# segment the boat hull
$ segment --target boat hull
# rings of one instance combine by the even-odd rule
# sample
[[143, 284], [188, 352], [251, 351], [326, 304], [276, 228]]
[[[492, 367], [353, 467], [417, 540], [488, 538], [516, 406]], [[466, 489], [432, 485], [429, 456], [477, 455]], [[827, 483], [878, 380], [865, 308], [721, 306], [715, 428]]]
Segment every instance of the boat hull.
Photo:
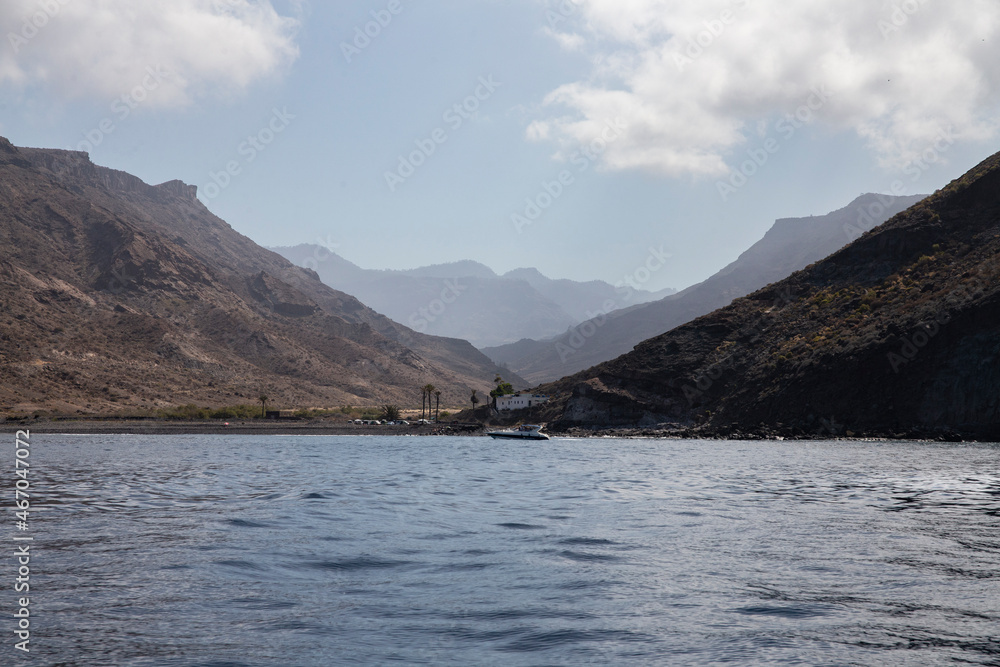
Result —
[[496, 432], [494, 433], [487, 433], [488, 436], [494, 439], [530, 440], [550, 440], [547, 435], [535, 433], [536, 434], [519, 434], [515, 432], [506, 433], [500, 432]]

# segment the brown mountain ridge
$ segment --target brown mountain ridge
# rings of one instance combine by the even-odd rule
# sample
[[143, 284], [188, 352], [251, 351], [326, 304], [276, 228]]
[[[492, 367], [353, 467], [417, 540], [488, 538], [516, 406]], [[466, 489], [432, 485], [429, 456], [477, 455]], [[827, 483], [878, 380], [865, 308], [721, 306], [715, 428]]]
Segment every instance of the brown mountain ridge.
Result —
[[86, 153], [16, 147], [0, 137], [0, 413], [44, 410], [66, 413], [107, 413], [192, 403], [215, 406], [254, 402], [263, 391], [274, 404], [296, 407], [417, 403], [421, 386], [431, 382], [443, 392], [442, 403], [465, 404], [472, 388], [485, 390], [499, 369], [468, 342], [419, 334], [380, 315], [352, 297], [325, 286], [314, 272], [302, 269], [239, 234], [199, 203], [195, 189], [176, 180], [153, 187], [126, 173], [93, 165]]
[[632, 352], [541, 388], [555, 399], [536, 417], [550, 419], [553, 428], [673, 425], [702, 435], [779, 434], [795, 436], [874, 435], [917, 437], [931, 433], [997, 439], [1000, 435], [1000, 155], [996, 154], [938, 192], [902, 212], [829, 257], [722, 308], [638, 345]]

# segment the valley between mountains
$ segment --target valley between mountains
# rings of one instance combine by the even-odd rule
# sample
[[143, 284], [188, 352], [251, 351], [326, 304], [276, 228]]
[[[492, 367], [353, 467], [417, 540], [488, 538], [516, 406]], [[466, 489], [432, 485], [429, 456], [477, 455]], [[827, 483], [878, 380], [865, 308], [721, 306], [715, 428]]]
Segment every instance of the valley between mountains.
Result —
[[[997, 256], [1000, 251], [1000, 157], [995, 155], [931, 196], [895, 197], [868, 193], [829, 215], [780, 220], [760, 241], [708, 280], [683, 290], [639, 293], [623, 307], [593, 316], [592, 303], [613, 301], [621, 285], [552, 280], [531, 268], [500, 275], [474, 261], [399, 271], [367, 271], [330, 252], [319, 262], [316, 246], [263, 249], [204, 208], [192, 187], [175, 180], [152, 187], [132, 175], [94, 165], [85, 153], [16, 147], [0, 139], [0, 411], [6, 414], [111, 415], [190, 404], [212, 406], [253, 403], [265, 395], [272, 404], [297, 408], [395, 404], [413, 408], [423, 386], [434, 384], [446, 405], [467, 405], [474, 389], [484, 402], [498, 375], [515, 387], [549, 395], [550, 402], [512, 417], [546, 421], [554, 431], [632, 428], [722, 436], [769, 433], [791, 436], [862, 435], [996, 437], [1000, 414], [1000, 306]], [[432, 328], [425, 313], [451, 279], [459, 293]], [[487, 416], [482, 410], [458, 416], [469, 421]]]

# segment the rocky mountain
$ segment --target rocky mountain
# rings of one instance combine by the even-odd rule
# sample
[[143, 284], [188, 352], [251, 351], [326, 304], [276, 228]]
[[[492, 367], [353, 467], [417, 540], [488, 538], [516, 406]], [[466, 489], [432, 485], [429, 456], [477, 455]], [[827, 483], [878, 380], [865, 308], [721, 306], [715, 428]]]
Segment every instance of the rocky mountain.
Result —
[[676, 293], [677, 289], [669, 288], [654, 292], [622, 286], [616, 287], [604, 281], [595, 281], [581, 282], [564, 279], [550, 279], [534, 268], [519, 268], [503, 274], [505, 279], [521, 280], [529, 284], [544, 297], [558, 304], [575, 320], [574, 324], [589, 320], [609, 301], [621, 302], [624, 294], [630, 292], [630, 304], [640, 304], [655, 301]]
[[1000, 438], [1000, 153], [947, 186], [827, 258], [716, 311], [638, 345], [633, 352], [542, 388], [556, 397], [548, 407], [548, 417], [564, 425], [652, 424], [662, 422], [701, 426], [700, 433], [725, 435], [767, 430], [789, 435], [885, 435]]
[[[181, 404], [218, 405], [252, 402], [264, 391], [274, 404], [295, 407], [418, 403], [419, 387], [431, 382], [443, 391], [442, 402], [464, 405], [472, 388], [487, 390], [498, 368], [466, 341], [434, 337], [407, 329], [370, 309], [355, 298], [325, 286], [314, 272], [302, 269], [239, 234], [199, 203], [195, 189], [176, 180], [153, 187], [126, 173], [93, 165], [86, 153], [15, 147], [0, 137], [0, 412], [43, 409], [68, 413], [104, 413]], [[524, 381], [504, 372], [516, 385]]]
[[[315, 270], [326, 284], [356, 297], [377, 311], [417, 331], [468, 340], [478, 347], [498, 345], [527, 338], [546, 338], [563, 333], [598, 310], [605, 301], [618, 296], [616, 287], [601, 281], [581, 282], [549, 279], [535, 269], [517, 269], [501, 276], [485, 265], [469, 260], [405, 270], [366, 270], [318, 245], [303, 244], [295, 247], [272, 248], [297, 265]], [[661, 297], [664, 293], [634, 290], [633, 302], [641, 303]]]
[[826, 215], [777, 220], [765, 236], [733, 262], [703, 282], [652, 303], [626, 307], [593, 318], [556, 337], [546, 340], [523, 340], [503, 346], [482, 348], [490, 358], [520, 374], [532, 383], [549, 382], [624, 354], [641, 342], [724, 306], [733, 301], [833, 253], [863, 233], [920, 200], [923, 196], [896, 197], [866, 193], [845, 207]]

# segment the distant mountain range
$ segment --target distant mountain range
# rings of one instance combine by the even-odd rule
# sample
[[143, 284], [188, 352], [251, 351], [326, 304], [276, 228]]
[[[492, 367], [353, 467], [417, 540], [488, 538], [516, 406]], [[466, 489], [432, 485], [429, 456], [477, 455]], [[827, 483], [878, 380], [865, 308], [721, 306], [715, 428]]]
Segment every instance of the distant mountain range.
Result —
[[826, 215], [777, 220], [765, 236], [733, 262], [705, 281], [675, 294], [651, 303], [624, 308], [590, 320], [558, 336], [545, 340], [521, 340], [516, 343], [482, 349], [490, 358], [534, 383], [549, 382], [624, 354], [641, 342], [708, 313], [829, 255], [863, 233], [920, 200], [923, 196], [896, 197], [866, 193], [845, 207]]
[[801, 436], [866, 435], [997, 439], [1000, 432], [1000, 157], [998, 153], [945, 187], [825, 259], [717, 310], [638, 345], [632, 352], [541, 388], [554, 396], [543, 416], [563, 426], [648, 425], [664, 422], [696, 427], [702, 435], [736, 435], [766, 431]]
[[93, 165], [86, 153], [16, 147], [0, 137], [0, 412], [46, 410], [67, 413], [104, 413], [187, 404], [215, 406], [256, 402], [262, 391], [273, 405], [293, 407], [419, 403], [420, 387], [430, 382], [443, 392], [441, 404], [465, 405], [473, 388], [486, 393], [498, 371], [518, 387], [525, 381], [499, 368], [466, 341], [436, 337], [411, 330], [370, 309], [355, 298], [324, 285], [314, 271], [302, 269], [239, 234], [198, 202], [195, 189], [176, 180], [153, 187], [126, 173]]
[[[297, 265], [313, 269], [327, 285], [354, 296], [372, 308], [399, 323], [425, 333], [468, 340], [477, 347], [497, 345], [527, 338], [544, 338], [561, 334], [600, 310], [608, 299], [622, 302], [622, 290], [602, 281], [581, 282], [548, 278], [535, 269], [523, 268], [499, 275], [485, 265], [470, 260], [406, 270], [365, 270], [321, 246], [304, 244], [272, 249]], [[673, 288], [656, 292], [629, 289], [630, 304], [645, 303], [676, 292]]]

